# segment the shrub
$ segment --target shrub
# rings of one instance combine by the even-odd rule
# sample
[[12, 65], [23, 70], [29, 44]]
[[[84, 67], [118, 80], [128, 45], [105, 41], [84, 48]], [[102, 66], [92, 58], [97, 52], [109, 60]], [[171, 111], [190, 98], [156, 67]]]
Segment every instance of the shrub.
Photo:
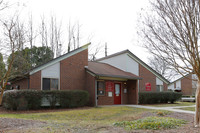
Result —
[[162, 129], [169, 129], [178, 127], [186, 123], [186, 121], [179, 119], [172, 118], [168, 117], [147, 117], [145, 118], [133, 121], [126, 121], [114, 123], [115, 126], [118, 126], [123, 127], [127, 129], [151, 129], [155, 130]]
[[3, 107], [7, 108], [5, 109], [18, 110], [35, 109], [39, 109], [41, 104], [41, 99], [42, 95], [39, 91], [33, 90], [19, 90], [21, 91], [13, 90], [9, 90], [11, 91], [7, 91], [4, 93], [3, 100]]
[[89, 96], [88, 92], [81, 90], [63, 90], [61, 91], [57, 90], [51, 91], [47, 91], [27, 90], [16, 90], [18, 91], [11, 90], [13, 91], [8, 91], [4, 93], [3, 100], [3, 107], [7, 109], [14, 110], [23, 110], [36, 109], [40, 109], [42, 104], [43, 105], [46, 101], [47, 103], [46, 105], [51, 108], [55, 108], [57, 106], [64, 108], [69, 107], [79, 107], [83, 106], [88, 102]]
[[174, 92], [168, 91], [170, 92], [140, 92], [139, 95], [139, 103], [142, 104], [147, 104], [162, 103], [166, 103], [170, 102], [173, 103], [178, 100], [182, 97], [182, 93], [178, 92]]

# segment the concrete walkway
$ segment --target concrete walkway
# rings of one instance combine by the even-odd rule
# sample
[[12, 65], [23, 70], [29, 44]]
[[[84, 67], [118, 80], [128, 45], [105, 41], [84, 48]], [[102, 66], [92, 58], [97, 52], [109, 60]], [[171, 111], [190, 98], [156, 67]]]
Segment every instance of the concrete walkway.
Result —
[[176, 112], [185, 113], [191, 114], [195, 114], [195, 112], [193, 111], [182, 110], [178, 108], [194, 107], [195, 107], [195, 105], [189, 106], [176, 106], [172, 107], [174, 106], [168, 107], [156, 107], [150, 106], [136, 105], [126, 105], [124, 106], [139, 108], [150, 109], [159, 110], [163, 110]]

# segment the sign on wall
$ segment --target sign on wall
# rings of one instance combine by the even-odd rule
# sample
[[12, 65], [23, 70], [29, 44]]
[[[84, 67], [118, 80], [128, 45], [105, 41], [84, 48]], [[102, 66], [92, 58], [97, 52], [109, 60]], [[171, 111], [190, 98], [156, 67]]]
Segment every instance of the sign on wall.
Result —
[[109, 81], [110, 82], [106, 82], [106, 91], [109, 92], [113, 92], [114, 88], [114, 83]]
[[147, 91], [151, 91], [151, 84], [149, 83], [145, 83], [146, 92]]

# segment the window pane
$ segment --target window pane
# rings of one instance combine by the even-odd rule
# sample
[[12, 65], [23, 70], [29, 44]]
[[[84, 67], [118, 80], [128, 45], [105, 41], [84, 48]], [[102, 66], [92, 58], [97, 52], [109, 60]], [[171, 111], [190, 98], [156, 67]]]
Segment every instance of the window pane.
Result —
[[115, 84], [115, 94], [118, 95], [120, 94], [120, 85], [119, 84]]
[[51, 79], [51, 90], [58, 90], [58, 79]]
[[100, 95], [104, 95], [105, 93], [105, 87], [104, 82], [100, 81], [98, 81], [97, 84], [97, 94]]
[[50, 79], [48, 78], [43, 78], [43, 88], [41, 89], [46, 90], [50, 90]]
[[160, 85], [160, 91], [162, 92], [164, 90], [163, 85]]
[[160, 85], [156, 85], [156, 91], [159, 92], [160, 92]]

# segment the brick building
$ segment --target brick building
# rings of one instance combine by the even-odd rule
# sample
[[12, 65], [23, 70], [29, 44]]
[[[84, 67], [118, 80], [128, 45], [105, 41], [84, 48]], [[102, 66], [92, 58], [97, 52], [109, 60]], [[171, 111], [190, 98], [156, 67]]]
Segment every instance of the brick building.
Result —
[[171, 90], [176, 90], [181, 91], [183, 95], [188, 96], [194, 96], [196, 91], [197, 86], [197, 82], [194, 80], [197, 79], [195, 75], [193, 74], [189, 74], [187, 75], [182, 77], [172, 82], [168, 85], [168, 89]]
[[89, 102], [91, 106], [102, 105], [125, 104], [138, 104], [138, 91], [162, 91], [167, 90], [168, 81], [152, 69], [129, 51], [128, 50], [120, 52], [116, 54], [100, 59], [95, 62], [88, 62], [88, 48], [89, 44], [88, 44], [61, 56], [33, 69], [22, 77], [17, 77], [11, 81], [12, 87], [16, 88], [17, 85], [21, 89], [51, 90], [86, 90], [90, 93], [90, 98]]
[[[119, 52], [103, 58], [96, 60], [99, 62], [101, 62], [109, 64], [124, 71], [132, 73], [142, 78], [142, 80], [138, 80], [138, 91], [159, 91], [157, 92], [163, 91], [167, 91], [167, 87], [170, 82], [161, 75], [154, 70], [136, 56], [131, 52], [129, 50], [126, 50]], [[148, 87], [149, 86], [151, 87]]]

